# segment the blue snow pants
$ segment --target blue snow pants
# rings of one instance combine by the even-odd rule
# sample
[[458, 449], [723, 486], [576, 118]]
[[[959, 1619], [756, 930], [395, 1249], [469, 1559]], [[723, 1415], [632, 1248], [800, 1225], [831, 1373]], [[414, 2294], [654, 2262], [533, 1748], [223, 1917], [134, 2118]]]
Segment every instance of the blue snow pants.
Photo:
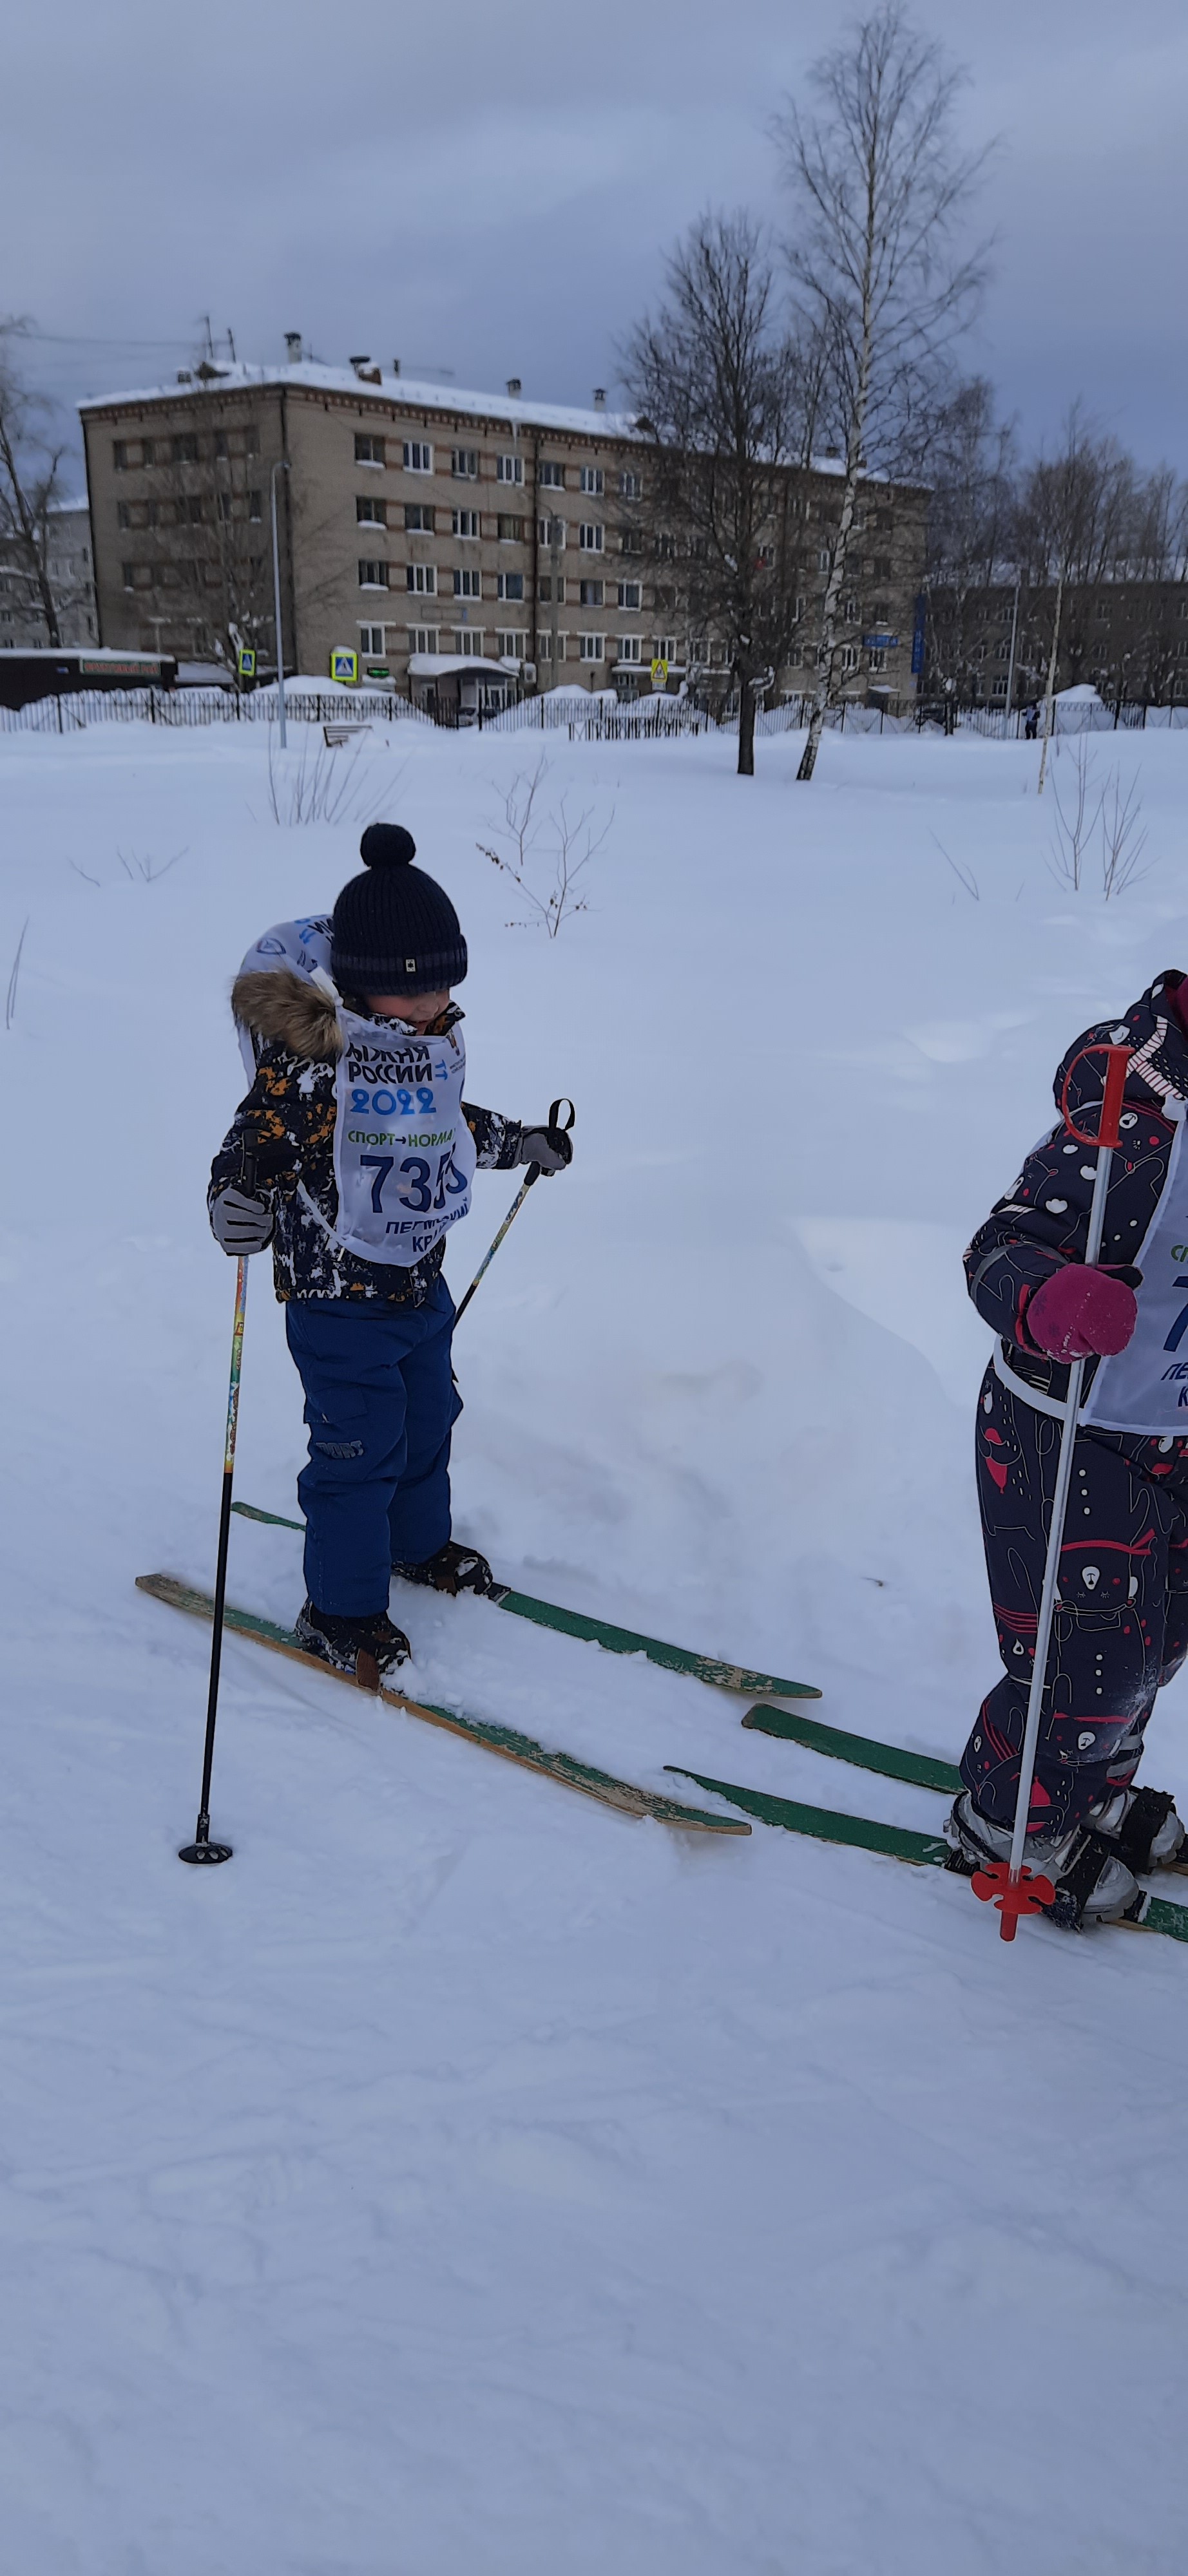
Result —
[[318, 1610], [344, 1616], [366, 1616], [387, 1608], [392, 1562], [424, 1563], [451, 1535], [449, 1460], [453, 1426], [462, 1408], [450, 1373], [454, 1303], [440, 1276], [425, 1305], [417, 1309], [329, 1300], [289, 1301], [285, 1308], [288, 1345], [304, 1386], [310, 1457], [297, 1482], [307, 1528], [303, 1567], [309, 1599]]

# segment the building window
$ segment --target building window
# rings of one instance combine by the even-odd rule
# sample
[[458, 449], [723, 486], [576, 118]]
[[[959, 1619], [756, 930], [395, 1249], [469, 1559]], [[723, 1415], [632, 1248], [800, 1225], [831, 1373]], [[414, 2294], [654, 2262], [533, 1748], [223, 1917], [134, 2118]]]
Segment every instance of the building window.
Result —
[[601, 663], [605, 657], [605, 637], [601, 634], [590, 634], [584, 633], [579, 635], [579, 660], [589, 663]]
[[581, 492], [594, 496], [601, 497], [604, 491], [604, 472], [602, 468], [584, 464], [580, 469], [579, 484]]
[[[644, 538], [642, 530], [624, 528], [619, 531], [619, 544], [620, 552], [625, 555], [642, 556], [644, 549]], [[658, 540], [657, 551], [662, 551]]]
[[886, 667], [886, 649], [877, 647], [869, 650], [867, 657], [867, 667], [870, 672], [883, 672]]
[[356, 496], [356, 517], [358, 523], [387, 526], [387, 503], [378, 494], [373, 496]]
[[538, 540], [541, 547], [546, 547], [551, 550], [564, 548], [567, 538], [567, 522], [559, 518], [540, 518], [538, 522]]
[[851, 596], [842, 603], [841, 614], [844, 622], [852, 624], [858, 622], [859, 608], [857, 600]]
[[884, 626], [888, 624], [890, 619], [890, 607], [884, 600], [876, 603], [872, 611], [872, 622], [877, 626]]
[[226, 492], [219, 492], [218, 497], [218, 513], [221, 521], [226, 522], [231, 521], [233, 510], [232, 495]]
[[604, 528], [599, 523], [581, 523], [579, 530], [579, 546], [582, 551], [591, 552], [602, 552], [604, 545]]
[[840, 652], [840, 666], [843, 672], [853, 672], [858, 666], [858, 648], [853, 645], [842, 645]]
[[129, 505], [121, 501], [117, 506], [117, 524], [120, 529], [128, 529], [131, 524]]
[[632, 501], [638, 501], [641, 496], [641, 480], [639, 474], [631, 470], [620, 470], [618, 478], [618, 491], [621, 498]]
[[436, 655], [438, 650], [439, 630], [422, 626], [409, 628], [407, 632], [409, 654], [421, 654]]
[[518, 485], [523, 484], [523, 461], [520, 455], [504, 453], [497, 456], [496, 465], [496, 478], [500, 483]]
[[539, 601], [545, 604], [564, 604], [566, 585], [563, 577], [550, 575], [541, 575], [538, 581], [537, 594]]
[[388, 585], [388, 567], [386, 563], [372, 559], [365, 559], [358, 562], [358, 579], [360, 587], [386, 589]]
[[1007, 685], [1006, 678], [1002, 677], [994, 679], [992, 695], [1005, 698]]
[[406, 568], [406, 587], [408, 591], [428, 596], [435, 596], [437, 592], [437, 575], [435, 565], [409, 564]]
[[196, 463], [198, 459], [198, 442], [197, 435], [193, 433], [184, 433], [173, 437], [171, 444], [172, 462], [176, 464], [181, 463]]
[[707, 638], [698, 638], [690, 641], [689, 650], [689, 656], [691, 663], [699, 665], [706, 665], [708, 658], [708, 651]]
[[538, 485], [542, 487], [561, 489], [565, 487], [565, 469], [563, 463], [547, 460], [541, 460], [538, 466], [537, 479]]
[[229, 439], [227, 431], [223, 429], [217, 429], [214, 434], [214, 455], [217, 460], [224, 460], [228, 458], [230, 453]]
[[249, 521], [260, 522], [262, 518], [262, 496], [260, 490], [251, 490], [248, 495], [248, 513]]
[[677, 643], [674, 635], [654, 638], [654, 658], [666, 661], [671, 665], [677, 661]]
[[756, 568], [763, 569], [770, 569], [774, 567], [776, 558], [775, 546], [768, 544], [762, 544], [757, 547], [756, 554]]
[[454, 598], [481, 598], [481, 571], [475, 569], [455, 569], [452, 577]]
[[[539, 631], [537, 638], [537, 658], [539, 662], [552, 664], [554, 657], [553, 650], [554, 638], [551, 631]], [[556, 636], [556, 659], [563, 662], [567, 657], [568, 635], [562, 632]]]
[[128, 470], [128, 445], [126, 441], [118, 440], [113, 443], [113, 465], [115, 470], [120, 471]]
[[155, 445], [153, 440], [146, 438], [141, 443], [141, 461], [143, 466], [150, 467], [155, 464]]
[[244, 453], [248, 456], [254, 456], [260, 454], [260, 431], [258, 425], [249, 425], [244, 431]]
[[478, 452], [472, 448], [454, 447], [451, 453], [451, 472], [454, 479], [478, 479]]
[[130, 562], [124, 562], [122, 566], [122, 573], [123, 587], [130, 592], [136, 585], [136, 566]]
[[617, 584], [617, 603], [620, 610], [639, 611], [641, 607], [641, 584], [637, 581], [628, 581]]
[[639, 663], [642, 658], [642, 642], [639, 636], [619, 637], [618, 644], [618, 658], [621, 663]]
[[[435, 519], [433, 505], [404, 503], [404, 525], [406, 532], [429, 534], [434, 533]], [[386, 524], [386, 503], [381, 502], [379, 506]]]
[[524, 538], [524, 520], [520, 517], [504, 514], [498, 514], [497, 521], [498, 538], [500, 542], [511, 542], [522, 543]]
[[425, 441], [403, 441], [403, 462], [405, 470], [412, 472], [431, 474], [433, 470], [433, 446]]
[[356, 462], [377, 466], [383, 466], [385, 462], [385, 442], [383, 438], [370, 433], [356, 433], [354, 439], [354, 453]]
[[602, 607], [604, 603], [604, 584], [602, 580], [588, 579], [579, 582], [579, 599], [582, 606]]
[[381, 625], [359, 623], [360, 650], [363, 654], [383, 657], [385, 650], [385, 627]]
[[889, 558], [875, 557], [873, 567], [874, 577], [877, 581], [888, 580], [892, 579], [892, 564]]
[[466, 628], [455, 631], [455, 650], [460, 656], [477, 658], [482, 656], [484, 645], [484, 630]]
[[502, 600], [523, 602], [524, 597], [524, 575], [520, 572], [499, 572], [497, 576], [497, 596]]
[[828, 549], [822, 549], [818, 551], [817, 564], [818, 572], [827, 575], [832, 567], [832, 552]]
[[496, 653], [499, 658], [520, 661], [527, 660], [528, 634], [511, 631], [497, 631], [495, 639]]
[[480, 536], [479, 515], [475, 509], [457, 508], [452, 511], [452, 533], [456, 538], [467, 539], [476, 539]]

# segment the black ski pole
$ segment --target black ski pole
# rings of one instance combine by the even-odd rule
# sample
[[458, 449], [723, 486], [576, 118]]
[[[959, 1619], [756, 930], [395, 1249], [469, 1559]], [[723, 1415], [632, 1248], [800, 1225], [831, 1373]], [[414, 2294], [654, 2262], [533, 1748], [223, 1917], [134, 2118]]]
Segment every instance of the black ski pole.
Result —
[[[220, 1672], [237, 1424], [249, 1256], [242, 1255], [238, 1258], [231, 1362], [226, 1423], [223, 1482], [219, 1528], [209, 1684], [200, 1806], [194, 1843], [179, 1849], [178, 1858], [191, 1865], [215, 1865], [231, 1859], [233, 1846], [211, 1841], [209, 1808]], [[255, 1158], [245, 1154], [242, 1187], [249, 1196], [255, 1185]]]
[[[528, 1166], [525, 1179], [520, 1189], [471, 1283], [456, 1309], [454, 1321], [455, 1326], [473, 1297], [490, 1264], [531, 1188], [541, 1175], [541, 1167], [534, 1162]], [[568, 1098], [553, 1101], [550, 1109], [547, 1130], [550, 1143], [571, 1130], [575, 1121], [574, 1104]], [[568, 1120], [562, 1124], [560, 1114], [564, 1107], [569, 1113]]]

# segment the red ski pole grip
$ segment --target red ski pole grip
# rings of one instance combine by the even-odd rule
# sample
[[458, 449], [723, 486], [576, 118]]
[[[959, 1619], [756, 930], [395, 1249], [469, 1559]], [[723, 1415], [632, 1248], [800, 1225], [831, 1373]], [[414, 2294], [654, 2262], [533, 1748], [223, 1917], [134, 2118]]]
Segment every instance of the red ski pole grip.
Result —
[[[1061, 1114], [1071, 1135], [1086, 1146], [1115, 1150], [1120, 1142], [1120, 1121], [1131, 1050], [1123, 1046], [1101, 1044], [1082, 1048], [1069, 1066], [1061, 1092]], [[1094, 1136], [1077, 1125], [1068, 1107], [1069, 1086], [1076, 1068], [1087, 1056], [1105, 1055], [1107, 1061], [1098, 1133]]]

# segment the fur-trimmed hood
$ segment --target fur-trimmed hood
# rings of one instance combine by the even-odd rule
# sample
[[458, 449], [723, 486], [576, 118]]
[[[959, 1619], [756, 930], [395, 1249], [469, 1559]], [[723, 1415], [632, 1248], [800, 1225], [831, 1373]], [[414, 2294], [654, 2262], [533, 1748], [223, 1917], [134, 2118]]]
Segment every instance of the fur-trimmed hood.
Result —
[[294, 1057], [303, 1061], [336, 1061], [344, 1051], [345, 1035], [339, 1018], [336, 997], [321, 984], [284, 966], [272, 969], [241, 972], [233, 983], [231, 1001], [234, 1018], [254, 1035], [281, 1042]]

